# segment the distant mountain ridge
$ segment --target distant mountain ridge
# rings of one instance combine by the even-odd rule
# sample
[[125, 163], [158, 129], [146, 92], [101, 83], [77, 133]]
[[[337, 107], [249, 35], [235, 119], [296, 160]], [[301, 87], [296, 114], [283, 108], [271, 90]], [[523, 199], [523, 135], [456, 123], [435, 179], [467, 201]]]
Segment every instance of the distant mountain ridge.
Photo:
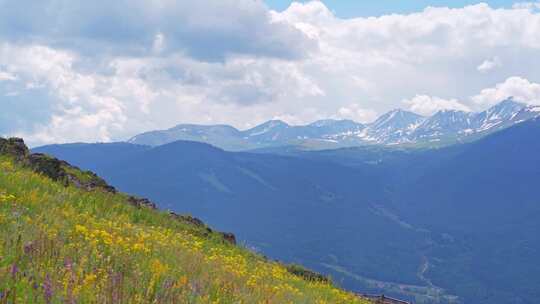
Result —
[[540, 106], [532, 106], [517, 102], [511, 98], [501, 102], [485, 111], [477, 113], [452, 110], [442, 110], [429, 117], [425, 117], [408, 111], [397, 109], [380, 116], [377, 120], [369, 124], [363, 124], [350, 120], [338, 120], [330, 119], [317, 121], [307, 125], [293, 126], [279, 120], [272, 120], [247, 130], [242, 131], [227, 125], [207, 125], [181, 124], [167, 130], [153, 131], [137, 135], [128, 140], [129, 143], [153, 146], [158, 146], [180, 140], [187, 140], [208, 143], [227, 150], [237, 151], [286, 146], [298, 146], [303, 149], [310, 150], [368, 145], [416, 145], [441, 146], [466, 141], [470, 141], [521, 122], [540, 116]]

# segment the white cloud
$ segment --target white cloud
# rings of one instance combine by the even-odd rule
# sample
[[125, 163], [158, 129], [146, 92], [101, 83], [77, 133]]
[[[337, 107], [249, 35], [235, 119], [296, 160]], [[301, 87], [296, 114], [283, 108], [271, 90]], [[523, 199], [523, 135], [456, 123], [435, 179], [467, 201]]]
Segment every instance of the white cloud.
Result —
[[497, 57], [493, 57], [495, 58], [484, 60], [477, 68], [477, 69], [479, 72], [486, 73], [495, 69], [502, 66], [502, 64], [499, 58]]
[[369, 123], [374, 121], [377, 117], [377, 113], [373, 110], [367, 109], [362, 108], [359, 104], [352, 104], [347, 106], [339, 108], [337, 118], [348, 119], [354, 120], [363, 123]]
[[428, 116], [432, 115], [437, 112], [443, 110], [455, 110], [468, 112], [472, 110], [455, 99], [444, 99], [439, 97], [423, 95], [417, 95], [410, 99], [406, 99], [402, 101], [404, 104], [408, 105], [410, 111], [411, 111], [424, 116]]
[[0, 81], [13, 81], [17, 80], [17, 77], [9, 72], [3, 71], [0, 70]]
[[103, 91], [101, 87], [108, 87], [110, 80], [103, 76], [79, 74], [72, 68], [78, 59], [76, 55], [68, 52], [59, 51], [46, 47], [40, 46], [20, 47], [4, 44], [0, 48], [0, 64], [8, 66], [19, 75], [21, 81], [27, 81], [29, 86], [35, 86], [35, 82], [47, 88], [56, 98], [56, 103], [48, 125], [41, 122], [36, 123], [36, 133], [27, 135], [31, 140], [39, 142], [63, 142], [72, 138], [77, 138], [81, 140], [91, 140], [96, 139], [109, 140], [113, 137], [113, 133], [123, 128], [122, 124], [126, 121], [123, 105], [119, 100]]
[[535, 10], [540, 9], [540, 2], [518, 2], [520, 3], [515, 3], [513, 6], [514, 9], [520, 9], [531, 10]]
[[160, 32], [156, 34], [153, 43], [153, 48], [152, 46], [153, 52], [158, 54], [162, 52], [163, 52], [166, 46], [165, 41], [165, 37], [163, 33]]
[[[294, 3], [284, 12], [269, 12], [260, 1], [134, 1], [129, 17], [121, 1], [109, 3], [109, 10], [97, 9], [89, 2], [53, 1], [64, 10], [45, 10], [53, 2], [20, 0], [11, 11], [2, 9], [7, 2], [0, 1], [0, 69], [17, 77], [17, 81], [1, 82], [0, 97], [12, 91], [30, 95], [37, 103], [47, 103], [51, 110], [46, 119], [26, 118], [33, 128], [20, 129], [19, 133], [31, 137], [35, 143], [121, 140], [147, 130], [167, 128], [179, 123], [228, 123], [240, 128], [245, 128], [272, 118], [281, 118], [293, 124], [306, 123], [323, 118], [346, 118], [368, 122], [387, 110], [406, 105], [412, 110], [426, 115], [441, 109], [482, 109], [511, 95], [531, 103], [538, 101], [535, 87], [540, 81], [540, 11], [523, 6], [507, 9], [494, 9], [483, 3], [456, 9], [430, 8], [413, 14], [363, 18], [339, 19], [320, 1]], [[82, 9], [91, 11], [78, 20]]]
[[510, 97], [517, 101], [535, 105], [540, 105], [540, 84], [532, 82], [526, 79], [519, 77], [510, 77], [503, 82], [495, 85], [495, 87], [484, 89], [477, 95], [476, 95], [471, 98], [477, 105], [488, 106], [493, 105]]
[[[144, 0], [124, 0], [108, 1], [104, 0], [82, 1], [58, 0], [20, 0], [16, 1], [0, 1], [0, 37], [18, 42], [35, 43], [47, 42], [56, 47], [67, 48], [89, 54], [101, 56], [110, 54], [144, 56], [153, 53], [157, 48], [169, 52], [185, 52], [196, 58], [213, 61], [222, 60], [229, 56], [237, 54], [247, 55], [254, 54], [264, 56], [290, 59], [304, 57], [308, 51], [316, 46], [311, 40], [288, 24], [272, 21], [270, 14], [262, 1], [244, 0], [220, 0], [177, 1], [161, 0], [150, 1]], [[165, 45], [162, 38], [166, 38], [169, 43]]]
[[[485, 4], [474, 5], [456, 9], [430, 7], [421, 12], [407, 15], [395, 14], [372, 18], [339, 19], [318, 0], [301, 4], [296, 3], [282, 13], [274, 13], [273, 18], [290, 23], [318, 41], [319, 52], [303, 63], [304, 70], [311, 74], [327, 94], [329, 101], [335, 103], [352, 99], [365, 100], [368, 108], [380, 112], [395, 108], [404, 96], [414, 96], [420, 91], [432, 96], [453, 96], [469, 109], [476, 105], [467, 97], [492, 84], [493, 79], [503, 79], [517, 72], [529, 79], [540, 79], [540, 61], [536, 60], [540, 53], [540, 13], [521, 9], [494, 9]], [[473, 75], [478, 70], [490, 73], [490, 78]], [[470, 64], [479, 61], [479, 66]]]
[[[318, 29], [319, 37], [332, 45], [338, 45], [344, 50], [354, 50], [358, 52], [367, 52], [373, 55], [383, 55], [389, 59], [400, 60], [406, 60], [410, 62], [423, 62], [432, 58], [435, 54], [439, 57], [450, 55], [465, 54], [474, 51], [481, 51], [480, 47], [507, 46], [514, 43], [518, 45], [539, 48], [540, 42], [537, 38], [537, 32], [531, 31], [539, 28], [538, 16], [529, 11], [514, 9], [494, 9], [483, 3], [458, 9], [428, 7], [422, 12], [406, 15], [393, 14], [375, 18], [356, 18], [343, 20], [336, 18], [320, 1], [313, 1], [303, 4], [295, 3], [286, 11], [279, 15], [279, 20], [285, 20], [296, 25], [298, 29], [308, 28], [307, 25]], [[529, 30], [523, 31], [524, 25], [531, 26]], [[419, 55], [429, 55], [428, 59]]]
[[[289, 108], [298, 106], [287, 101], [298, 98], [321, 97], [325, 94], [307, 75], [299, 71], [297, 66], [287, 61], [261, 61], [245, 58], [230, 59], [227, 64], [201, 62], [184, 56], [175, 56], [164, 58], [114, 58], [105, 67], [106, 73], [96, 73], [92, 70], [86, 71], [76, 68], [85, 60], [71, 52], [57, 50], [43, 46], [29, 46], [23, 47], [0, 43], [0, 63], [20, 75], [20, 80], [26, 83], [23, 89], [32, 90], [38, 88], [45, 89], [55, 97], [54, 110], [47, 121], [35, 122], [32, 130], [22, 131], [17, 134], [26, 137], [31, 144], [76, 141], [107, 141], [124, 139], [143, 130], [169, 127], [180, 122], [207, 123], [232, 123], [239, 127], [247, 127], [277, 115], [283, 115], [299, 122], [303, 122], [324, 116], [315, 112], [293, 110]], [[283, 104], [278, 107], [267, 107], [267, 103], [282, 100]], [[295, 114], [289, 116], [285, 111]]]

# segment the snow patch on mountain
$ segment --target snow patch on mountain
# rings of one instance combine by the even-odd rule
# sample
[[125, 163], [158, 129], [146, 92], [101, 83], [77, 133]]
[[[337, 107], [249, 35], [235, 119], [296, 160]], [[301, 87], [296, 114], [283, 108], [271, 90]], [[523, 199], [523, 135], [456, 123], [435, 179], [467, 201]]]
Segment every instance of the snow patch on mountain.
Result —
[[188, 140], [206, 142], [225, 149], [234, 150], [246, 150], [259, 148], [306, 144], [311, 148], [316, 148], [318, 143], [324, 143], [321, 148], [369, 145], [394, 145], [432, 143], [430, 144], [459, 142], [467, 139], [485, 135], [536, 117], [540, 117], [540, 106], [532, 106], [517, 102], [510, 98], [482, 112], [477, 113], [454, 110], [442, 110], [429, 117], [425, 117], [412, 112], [396, 109], [381, 116], [372, 123], [364, 125], [350, 120], [329, 119], [316, 121], [310, 124], [301, 126], [292, 126], [280, 120], [272, 120], [247, 130], [241, 131], [230, 126], [222, 125], [214, 126], [180, 125], [168, 130], [149, 132], [135, 136], [128, 142], [155, 146], [178, 140]]

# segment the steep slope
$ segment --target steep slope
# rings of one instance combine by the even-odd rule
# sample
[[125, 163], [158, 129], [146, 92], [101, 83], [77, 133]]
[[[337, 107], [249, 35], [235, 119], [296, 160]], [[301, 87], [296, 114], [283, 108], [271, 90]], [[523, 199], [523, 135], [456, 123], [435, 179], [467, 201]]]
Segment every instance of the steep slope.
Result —
[[[428, 275], [433, 278], [433, 283], [440, 286], [448, 286], [450, 291], [464, 296], [467, 302], [482, 303], [535, 303], [540, 291], [536, 283], [540, 278], [540, 269], [537, 265], [540, 249], [540, 197], [537, 192], [540, 179], [540, 119], [519, 124], [466, 146], [461, 153], [424, 171], [419, 177], [412, 178], [396, 195], [401, 216], [406, 220], [431, 231], [447, 235], [446, 239], [441, 240], [430, 255]], [[456, 250], [454, 254], [450, 254], [452, 248]]]
[[260, 145], [271, 143], [286, 141], [293, 139], [295, 135], [292, 127], [286, 123], [282, 121], [278, 120], [271, 120], [253, 128], [247, 130], [243, 132], [243, 136], [247, 139], [249, 139]]
[[[383, 291], [421, 303], [477, 303], [482, 304], [535, 303], [540, 291], [536, 283], [540, 280], [540, 269], [536, 266], [540, 250], [540, 204], [537, 193], [540, 176], [540, 120], [526, 121], [488, 136], [475, 142], [438, 149], [409, 149], [372, 146], [325, 151], [280, 151], [290, 156], [258, 155], [247, 153], [230, 153], [206, 145], [181, 142], [146, 150], [110, 172], [124, 172], [111, 177], [118, 185], [157, 199], [163, 205], [168, 204], [167, 195], [185, 195], [186, 205], [167, 205], [173, 209], [185, 209], [212, 221], [221, 229], [237, 232], [240, 240], [268, 255], [292, 262], [301, 262], [315, 269], [332, 275], [346, 287], [361, 291]], [[514, 119], [523, 113], [534, 114], [534, 107], [526, 107], [511, 115]], [[157, 157], [167, 160], [160, 164], [137, 167]], [[101, 161], [89, 155], [82, 167]], [[94, 149], [96, 145], [87, 145], [76, 149]], [[101, 167], [102, 173], [109, 174], [108, 168]]]
[[[431, 213], [437, 211], [447, 214], [447, 220], [443, 223], [437, 220], [429, 224], [434, 225], [440, 224], [455, 229], [462, 227], [469, 229], [480, 229], [486, 226], [491, 229], [491, 222], [475, 217], [480, 212], [495, 212], [491, 214], [504, 217], [511, 215], [505, 209], [513, 205], [513, 201], [518, 201], [521, 205], [513, 211], [520, 213], [537, 206], [537, 198], [533, 190], [540, 177], [540, 123], [540, 119], [524, 122], [513, 127], [499, 132], [473, 143], [464, 146], [463, 151], [447, 161], [425, 172], [423, 176], [413, 182], [417, 185], [410, 192], [420, 189], [427, 195], [426, 200], [430, 200], [437, 196], [437, 203], [429, 203], [431, 209], [425, 211]], [[470, 213], [460, 212], [464, 209], [476, 208], [473, 216], [469, 217]], [[449, 213], [451, 209], [460, 211], [459, 213], [453, 212]], [[471, 200], [476, 203], [470, 205]], [[455, 214], [459, 219], [453, 218]]]
[[[41, 163], [37, 164], [32, 161], [21, 141], [0, 139], [0, 300], [9, 303], [193, 303], [368, 303], [355, 295], [336, 289], [323, 277], [295, 266], [287, 267], [230, 244], [221, 234], [214, 232], [195, 219], [157, 211], [150, 206], [131, 204], [128, 196], [101, 186], [83, 190], [73, 179], [67, 184], [56, 182], [57, 177]], [[46, 164], [60, 164], [58, 160], [50, 159]], [[60, 172], [69, 165], [62, 162], [62, 168], [54, 172]], [[82, 176], [85, 172], [78, 171], [76, 176]]]
[[[317, 161], [300, 158], [261, 154], [227, 152], [204, 144], [192, 142], [176, 142], [147, 150], [124, 162], [120, 161], [109, 167], [96, 168], [97, 172], [122, 190], [150, 197], [159, 203], [161, 207], [189, 212], [222, 230], [234, 232], [240, 241], [270, 257], [289, 262], [300, 263], [318, 271], [331, 275], [344, 286], [362, 292], [382, 292], [408, 299], [436, 297], [445, 298], [444, 291], [424, 286], [416, 273], [422, 262], [422, 254], [413, 249], [424, 245], [425, 235], [397, 221], [381, 207], [379, 193], [385, 193], [374, 177], [375, 171], [368, 165], [352, 168], [326, 161]], [[72, 149], [81, 151], [92, 150], [104, 146], [88, 145], [84, 146], [66, 146], [65, 152], [59, 152], [61, 146], [41, 148], [37, 151], [67, 156], [79, 154]], [[102, 161], [98, 157], [74, 162], [79, 166], [89, 168]], [[402, 291], [404, 285], [422, 285], [410, 291]], [[114, 160], [120, 157], [110, 155]]]
[[411, 140], [418, 142], [434, 142], [448, 140], [452, 141], [470, 135], [470, 133], [474, 132], [473, 127], [474, 128], [473, 122], [476, 114], [452, 110], [446, 110], [444, 111], [440, 111], [423, 121], [411, 134]]
[[426, 149], [419, 150], [387, 149], [365, 147], [313, 152], [294, 152], [294, 154], [305, 158], [331, 160], [338, 163], [360, 166], [370, 163], [377, 164], [379, 177], [385, 183], [388, 196], [382, 205], [390, 210], [402, 221], [421, 230], [428, 231], [429, 245], [423, 248], [424, 258], [423, 276], [433, 285], [445, 288], [448, 293], [458, 295], [466, 303], [535, 303], [540, 291], [536, 283], [540, 278], [540, 269], [535, 261], [540, 257], [540, 239], [537, 234], [540, 229], [540, 202], [537, 191], [540, 180], [540, 119], [526, 121], [472, 143], [434, 150]]
[[481, 130], [489, 129], [495, 127], [502, 127], [509, 122], [513, 121], [517, 114], [527, 107], [523, 104], [516, 102], [511, 99], [502, 102], [485, 111], [478, 114], [475, 119], [475, 127]]
[[409, 142], [409, 136], [425, 118], [421, 116], [411, 112], [400, 110], [394, 110], [385, 114], [379, 118], [369, 126], [364, 134], [362, 134], [364, 139], [379, 144], [400, 144]]

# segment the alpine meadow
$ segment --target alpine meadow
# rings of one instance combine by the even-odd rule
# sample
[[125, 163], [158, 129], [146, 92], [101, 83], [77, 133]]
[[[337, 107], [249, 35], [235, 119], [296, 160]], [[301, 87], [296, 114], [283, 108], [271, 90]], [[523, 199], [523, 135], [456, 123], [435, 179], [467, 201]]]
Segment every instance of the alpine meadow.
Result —
[[540, 297], [540, 47], [540, 2], [536, 0], [389, 1], [305, 0], [119, 0], [115, 1], [45, 0], [0, 0], [0, 304], [34, 303], [51, 304], [122, 303], [241, 304], [537, 304]]

